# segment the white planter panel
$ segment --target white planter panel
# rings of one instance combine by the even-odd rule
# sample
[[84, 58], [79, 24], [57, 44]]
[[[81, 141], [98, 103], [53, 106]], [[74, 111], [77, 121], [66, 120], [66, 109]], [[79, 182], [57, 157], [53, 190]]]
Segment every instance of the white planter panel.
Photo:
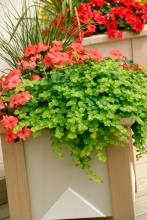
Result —
[[145, 66], [147, 66], [147, 25], [145, 25], [144, 30], [139, 34], [135, 34], [131, 32], [124, 32], [122, 40], [109, 40], [107, 35], [106, 34], [96, 35], [89, 37], [85, 38], [83, 42], [83, 46], [90, 49], [97, 49], [101, 51], [104, 56], [106, 56], [108, 55], [110, 50], [120, 50], [124, 55], [133, 60], [139, 64]]
[[[104, 182], [103, 184], [98, 185], [90, 181], [81, 169], [75, 166], [72, 161], [68, 153], [65, 153], [65, 160], [59, 160], [53, 153], [51, 148], [51, 144], [49, 138], [49, 133], [50, 132], [46, 131], [43, 136], [37, 139], [30, 139], [25, 142], [25, 148], [26, 160], [30, 190], [32, 209], [33, 216], [33, 220], [51, 220], [56, 210], [60, 211], [61, 216], [57, 213], [54, 219], [71, 219], [75, 217], [78, 218], [82, 218], [95, 217], [112, 216], [109, 185], [107, 168], [107, 164], [100, 163], [97, 159], [93, 159], [92, 165], [97, 175], [103, 178]], [[73, 216], [73, 212], [75, 212], [75, 208], [78, 204], [79, 209]], [[85, 208], [88, 210], [84, 212]], [[69, 200], [72, 203], [68, 203]], [[73, 203], [75, 203], [75, 207], [74, 207]], [[69, 208], [70, 212], [67, 211]]]

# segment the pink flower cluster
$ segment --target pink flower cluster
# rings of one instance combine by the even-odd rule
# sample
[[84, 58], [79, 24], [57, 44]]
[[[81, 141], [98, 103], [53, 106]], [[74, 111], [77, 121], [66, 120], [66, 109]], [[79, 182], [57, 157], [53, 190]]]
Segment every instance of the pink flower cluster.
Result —
[[13, 132], [14, 127], [18, 124], [18, 118], [13, 116], [6, 116], [8, 115], [2, 117], [4, 118], [1, 121], [2, 128], [5, 132], [6, 136], [6, 142], [12, 143], [18, 139], [22, 140], [26, 140], [31, 135], [31, 131], [30, 128], [26, 127], [26, 126], [20, 131], [16, 133]]
[[[75, 42], [77, 43], [72, 43], [66, 51], [63, 48], [62, 42], [55, 41], [50, 45], [45, 45], [41, 43], [37, 45], [30, 45], [25, 49], [23, 58], [21, 58], [19, 65], [18, 63], [18, 68], [12, 71], [6, 76], [0, 78], [0, 98], [1, 96], [0, 105], [0, 121], [2, 128], [5, 132], [6, 136], [6, 141], [12, 143], [18, 140], [26, 140], [31, 134], [31, 130], [29, 126], [25, 126], [19, 131], [15, 133], [15, 127], [19, 125], [19, 120], [22, 120], [13, 115], [17, 108], [18, 112], [21, 106], [24, 106], [33, 98], [29, 91], [25, 91], [18, 93], [17, 88], [22, 85], [23, 87], [23, 78], [28, 72], [29, 80], [43, 80], [45, 76], [42, 76], [38, 68], [39, 65], [43, 66], [46, 70], [46, 74], [50, 74], [50, 69], [57, 69], [61, 66], [68, 65], [83, 64], [87, 60], [99, 61], [98, 62], [104, 61], [104, 59], [100, 52], [96, 50], [89, 50], [82, 47], [81, 43]], [[113, 59], [117, 60], [121, 60], [120, 65], [128, 69], [133, 68], [126, 62], [127, 58], [122, 55], [120, 51], [111, 51], [110, 54]], [[9, 100], [5, 99], [5, 93], [8, 93]], [[33, 65], [27, 65], [33, 62]], [[24, 63], [28, 64], [24, 66]]]
[[[147, 21], [147, 4], [141, 4], [137, 2], [134, 0], [89, 0], [89, 3], [81, 3], [77, 10], [78, 14], [78, 19], [80, 20], [80, 24], [85, 26], [84, 32], [84, 36], [90, 36], [98, 32], [102, 32], [100, 30], [107, 31], [109, 38], [117, 38], [121, 39], [122, 38], [123, 30], [131, 30], [137, 33], [141, 32], [143, 29], [144, 25]], [[74, 15], [73, 20], [74, 22], [76, 27], [78, 27], [77, 15]]]
[[30, 80], [42, 80], [42, 76], [33, 72], [38, 67], [36, 66], [41, 65], [45, 67], [48, 73], [53, 68], [57, 69], [59, 66], [79, 64], [83, 64], [85, 60], [89, 59], [97, 61], [102, 61], [104, 59], [99, 51], [93, 50], [88, 50], [82, 47], [81, 43], [75, 43], [71, 44], [69, 48], [65, 51], [64, 51], [62, 43], [63, 42], [55, 41], [50, 45], [44, 45], [42, 42], [37, 45], [31, 45], [26, 48], [24, 52], [24, 56], [20, 59], [20, 63], [18, 64], [18, 68], [12, 71], [6, 76], [0, 78], [0, 98], [3, 92], [10, 92], [10, 97], [9, 101], [0, 100], [0, 121], [2, 128], [5, 132], [6, 136], [6, 141], [12, 143], [18, 140], [24, 140], [28, 138], [31, 134], [31, 129], [28, 127], [26, 125], [23, 129], [16, 133], [14, 131], [15, 127], [19, 124], [19, 119], [11, 114], [22, 106], [24, 106], [33, 98], [31, 94], [27, 91], [19, 93], [15, 89], [22, 83], [23, 74], [32, 73]]
[[[96, 60], [99, 61], [103, 60], [103, 58], [100, 52], [93, 50], [88, 50], [82, 47], [81, 43], [72, 43], [66, 51], [64, 51], [63, 47], [62, 42], [57, 41], [53, 41], [52, 45], [48, 46], [44, 45], [45, 44], [32, 45], [25, 49], [24, 56], [21, 60], [20, 63], [20, 67], [24, 70], [35, 69], [37, 65], [37, 63], [42, 63], [45, 67], [49, 69], [52, 68], [56, 68], [60, 66], [69, 65], [79, 64], [83, 63], [86, 59]], [[39, 75], [35, 74], [33, 77], [34, 80], [38, 80], [40, 79]]]
[[16, 69], [12, 71], [11, 71], [7, 77], [6, 77], [4, 82], [3, 85], [4, 89], [7, 91], [11, 89], [16, 88], [16, 86], [18, 86], [21, 82], [21, 71], [20, 69]]

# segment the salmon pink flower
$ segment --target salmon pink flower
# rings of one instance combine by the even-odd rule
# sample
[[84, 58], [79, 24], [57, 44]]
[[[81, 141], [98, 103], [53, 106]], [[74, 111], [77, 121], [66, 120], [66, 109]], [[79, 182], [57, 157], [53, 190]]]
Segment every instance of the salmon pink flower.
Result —
[[33, 56], [30, 58], [30, 61], [36, 62], [36, 61], [41, 59], [41, 54], [37, 54]]
[[51, 47], [42, 43], [39, 43], [37, 46], [37, 53], [39, 53], [47, 51], [47, 50]]
[[89, 55], [90, 59], [97, 61], [102, 61], [105, 59], [101, 56], [103, 55], [97, 50], [91, 50]]
[[53, 46], [54, 47], [50, 48], [49, 52], [51, 53], [62, 52], [63, 50], [63, 43], [59, 41], [53, 41]]
[[110, 55], [113, 59], [118, 60], [126, 60], [127, 58], [118, 50], [113, 50], [109, 52]]
[[27, 127], [23, 127], [25, 128], [17, 133], [17, 134], [20, 139], [21, 140], [25, 140], [29, 138], [31, 134], [31, 129], [26, 126]]
[[69, 57], [67, 53], [60, 52], [52, 53], [49, 52], [45, 57], [44, 60], [44, 64], [48, 69], [50, 66], [54, 66], [58, 65], [56, 66], [61, 66], [69, 63]]
[[41, 79], [41, 78], [38, 74], [34, 74], [32, 77], [32, 80], [36, 80], [37, 81]]
[[12, 130], [18, 123], [18, 118], [13, 116], [4, 116], [2, 120], [1, 121], [2, 127], [4, 130], [8, 130], [11, 129]]
[[8, 130], [7, 132], [6, 130], [6, 136], [5, 141], [9, 143], [14, 143], [17, 138], [18, 138], [17, 135], [18, 134], [13, 133], [12, 130]]
[[32, 95], [30, 95], [28, 91], [27, 91], [20, 93], [11, 97], [10, 100], [9, 107], [12, 108], [17, 108], [21, 106], [24, 106], [28, 101], [32, 99]]
[[30, 57], [32, 55], [36, 55], [37, 51], [37, 46], [35, 45], [31, 45], [29, 46], [25, 49], [24, 56], [26, 58]]
[[36, 65], [36, 62], [31, 60], [29, 61], [21, 60], [21, 62], [20, 62], [22, 66], [23, 70], [31, 69], [35, 69]]
[[6, 78], [4, 82], [4, 89], [7, 91], [11, 89], [16, 88], [21, 82], [21, 71], [20, 69], [16, 69], [12, 71], [11, 71], [7, 77]]
[[0, 103], [0, 110], [5, 109], [5, 105], [1, 100]]

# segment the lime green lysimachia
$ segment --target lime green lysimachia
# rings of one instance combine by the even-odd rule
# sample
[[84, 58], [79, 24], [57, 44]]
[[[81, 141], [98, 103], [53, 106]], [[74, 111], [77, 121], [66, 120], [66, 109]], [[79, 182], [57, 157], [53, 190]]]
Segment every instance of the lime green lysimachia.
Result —
[[[34, 137], [38, 136], [44, 128], [49, 128], [52, 138], [54, 151], [59, 158], [63, 158], [62, 146], [66, 146], [70, 152], [75, 164], [82, 167], [87, 173], [91, 179], [97, 182], [101, 181], [92, 173], [89, 163], [94, 153], [101, 162], [106, 160], [105, 150], [107, 146], [113, 144], [122, 147], [124, 142], [128, 139], [127, 130], [121, 123], [121, 118], [132, 118], [134, 121], [134, 125], [132, 126], [135, 145], [139, 154], [145, 151], [145, 140], [147, 132], [147, 91], [145, 83], [146, 79], [143, 72], [136, 72], [133, 70], [128, 70], [121, 68], [117, 61], [109, 59], [107, 59], [102, 62], [93, 62], [89, 61], [85, 64], [72, 66], [62, 67], [55, 71], [51, 71], [47, 79], [38, 81], [31, 81], [23, 78], [23, 83], [17, 88], [17, 92], [24, 89], [28, 91], [33, 95], [33, 99], [23, 107], [15, 111], [15, 115], [17, 115], [19, 119], [19, 123], [15, 130], [21, 130], [25, 125], [31, 128]], [[117, 140], [112, 139], [112, 135], [117, 137]]]

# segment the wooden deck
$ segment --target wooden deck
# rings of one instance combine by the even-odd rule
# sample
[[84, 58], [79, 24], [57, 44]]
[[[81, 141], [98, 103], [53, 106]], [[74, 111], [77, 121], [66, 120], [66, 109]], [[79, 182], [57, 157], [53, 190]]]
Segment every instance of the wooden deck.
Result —
[[147, 156], [146, 154], [143, 158], [138, 161], [137, 161], [136, 165], [137, 183], [137, 187], [138, 187], [136, 195], [136, 212], [137, 220], [147, 220]]

